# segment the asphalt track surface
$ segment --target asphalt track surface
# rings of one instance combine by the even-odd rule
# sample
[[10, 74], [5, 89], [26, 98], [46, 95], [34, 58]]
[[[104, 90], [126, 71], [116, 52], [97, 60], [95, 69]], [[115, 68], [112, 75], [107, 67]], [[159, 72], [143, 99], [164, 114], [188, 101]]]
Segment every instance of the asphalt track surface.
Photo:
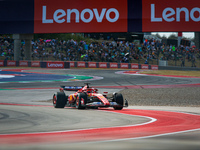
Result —
[[26, 72], [36, 72], [60, 75], [64, 74], [93, 76], [102, 78], [96, 78], [97, 80], [70, 82], [55, 81], [49, 82], [18, 82], [0, 83], [0, 89], [7, 89], [5, 90], [0, 90], [0, 149], [88, 149], [144, 149], [167, 149], [181, 149], [200, 150], [200, 108], [172, 107], [157, 107], [133, 106], [121, 111], [114, 111], [113, 109], [87, 110], [77, 110], [72, 108], [58, 109], [52, 108], [51, 103], [45, 102], [51, 98], [53, 93], [56, 92], [60, 85], [83, 85], [84, 82], [90, 82], [92, 86], [98, 87], [100, 91], [117, 92], [122, 89], [127, 88], [138, 88], [152, 86], [194, 86], [199, 86], [200, 79], [196, 78], [182, 78], [166, 77], [129, 75], [123, 74], [114, 73], [122, 70], [80, 69], [59, 70], [41, 69], [36, 70], [27, 70]]

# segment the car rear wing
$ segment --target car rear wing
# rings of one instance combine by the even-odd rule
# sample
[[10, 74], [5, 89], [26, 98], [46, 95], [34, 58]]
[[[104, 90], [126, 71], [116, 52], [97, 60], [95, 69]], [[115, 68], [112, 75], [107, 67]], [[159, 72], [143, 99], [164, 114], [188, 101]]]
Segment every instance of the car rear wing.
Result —
[[68, 91], [77, 91], [83, 88], [83, 86], [60, 86], [63, 90]]

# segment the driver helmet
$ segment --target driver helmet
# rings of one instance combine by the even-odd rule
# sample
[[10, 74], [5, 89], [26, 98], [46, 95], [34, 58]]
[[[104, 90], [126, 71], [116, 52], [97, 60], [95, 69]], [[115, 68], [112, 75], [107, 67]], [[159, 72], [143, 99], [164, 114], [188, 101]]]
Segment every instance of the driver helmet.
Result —
[[94, 88], [91, 88], [87, 89], [87, 92], [90, 93], [97, 93], [98, 91], [98, 89]]

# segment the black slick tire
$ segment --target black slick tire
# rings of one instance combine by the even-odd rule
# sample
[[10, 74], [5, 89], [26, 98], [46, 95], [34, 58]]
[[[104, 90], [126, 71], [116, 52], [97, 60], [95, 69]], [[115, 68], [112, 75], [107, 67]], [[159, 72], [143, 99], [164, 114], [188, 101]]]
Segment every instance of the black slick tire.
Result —
[[[86, 108], [85, 104], [86, 106], [87, 100], [87, 95], [83, 93], [78, 93], [76, 103], [76, 108], [79, 109], [85, 109]], [[84, 105], [82, 105], [82, 99], [84, 101]]]
[[118, 106], [114, 107], [113, 106], [114, 110], [122, 110], [123, 108], [124, 101], [123, 97], [121, 93], [116, 93], [114, 96], [114, 101], [118, 104], [122, 106]]
[[53, 106], [56, 108], [64, 108], [67, 102], [67, 95], [66, 97], [65, 93], [61, 92], [57, 92], [57, 93], [53, 95]]

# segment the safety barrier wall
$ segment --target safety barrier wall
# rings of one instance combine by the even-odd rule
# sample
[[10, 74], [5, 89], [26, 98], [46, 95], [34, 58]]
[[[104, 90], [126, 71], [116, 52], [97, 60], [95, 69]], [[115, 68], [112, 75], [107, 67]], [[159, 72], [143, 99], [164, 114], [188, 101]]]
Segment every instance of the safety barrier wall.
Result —
[[78, 62], [70, 61], [70, 67], [81, 68], [103, 68], [101, 69], [105, 68], [118, 69], [142, 69], [146, 70], [144, 69], [158, 70], [158, 65], [154, 65], [142, 64], [126, 63], [122, 63], [108, 62], [86, 62], [82, 61]]
[[8, 61], [4, 60], [5, 61], [1, 60], [0, 61], [0, 67], [34, 67], [49, 68], [70, 68], [70, 64], [69, 62], [57, 61], [48, 61], [44, 62], [38, 61], [22, 61], [6, 60]]
[[106, 69], [104, 68], [119, 69], [144, 69], [158, 70], [158, 65], [139, 64], [129, 63], [124, 63], [106, 62], [91, 62], [77, 61], [79, 62], [71, 61], [65, 61], [67, 62], [61, 61], [47, 61], [43, 62], [39, 61], [22, 61], [4, 60], [0, 60], [0, 67], [33, 67], [50, 68], [99, 68]]

